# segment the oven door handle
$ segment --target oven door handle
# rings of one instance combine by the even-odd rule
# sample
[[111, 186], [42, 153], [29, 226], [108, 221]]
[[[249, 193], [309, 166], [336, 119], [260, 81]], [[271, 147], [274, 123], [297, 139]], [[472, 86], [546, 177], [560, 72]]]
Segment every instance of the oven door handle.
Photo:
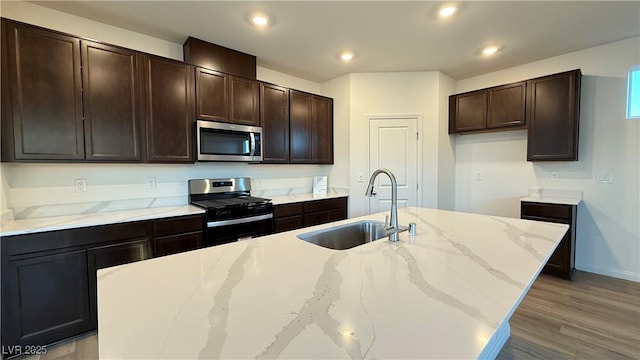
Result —
[[273, 213], [256, 216], [229, 220], [217, 221], [208, 222], [207, 225], [208, 228], [213, 228], [222, 226], [240, 224], [247, 223], [255, 221], [264, 220], [273, 218], [273, 214]]

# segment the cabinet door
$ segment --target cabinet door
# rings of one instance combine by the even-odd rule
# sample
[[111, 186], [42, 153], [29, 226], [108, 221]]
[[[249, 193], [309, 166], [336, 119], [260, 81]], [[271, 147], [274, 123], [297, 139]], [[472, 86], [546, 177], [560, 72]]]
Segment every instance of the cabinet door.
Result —
[[274, 233], [277, 233], [297, 229], [304, 227], [304, 220], [303, 215], [297, 215], [288, 217], [274, 219], [273, 224], [274, 222]]
[[194, 113], [193, 88], [193, 67], [178, 61], [147, 55], [144, 60], [144, 92], [145, 108], [147, 161], [152, 162], [175, 163], [190, 163], [194, 162], [193, 149]]
[[82, 40], [81, 46], [83, 65], [83, 96], [85, 123], [85, 151], [87, 160], [120, 161], [142, 161], [140, 140], [141, 136], [140, 122], [138, 71], [138, 57], [135, 51]]
[[290, 163], [312, 163], [312, 154], [311, 145], [312, 141], [311, 134], [312, 125], [311, 104], [311, 94], [301, 92], [294, 90], [290, 90]]
[[527, 161], [578, 161], [578, 153], [579, 106], [581, 75], [580, 70], [567, 72], [529, 80], [528, 87], [527, 111], [528, 131], [528, 144]]
[[198, 119], [225, 122], [229, 122], [229, 103], [228, 99], [229, 85], [229, 76], [223, 73], [211, 70], [200, 68], [195, 68], [196, 94], [196, 115]]
[[543, 273], [571, 280], [575, 270], [576, 212], [576, 205], [552, 204], [521, 202], [521, 218], [524, 219], [549, 222], [565, 224], [569, 225], [569, 229], [556, 248], [545, 265], [542, 271]]
[[260, 103], [260, 112], [263, 134], [263, 163], [289, 163], [289, 92], [287, 88], [262, 83], [260, 87], [261, 100]]
[[86, 251], [80, 250], [59, 254], [42, 256], [20, 260], [9, 261], [3, 269], [2, 337], [3, 345], [35, 345], [46, 344], [79, 334], [91, 329], [89, 297], [89, 285], [87, 279], [87, 264]]
[[333, 99], [313, 95], [311, 100], [312, 112], [312, 117], [311, 121], [312, 125], [311, 135], [312, 141], [312, 162], [320, 164], [333, 164]]
[[146, 238], [127, 242], [97, 247], [87, 250], [89, 289], [91, 309], [91, 317], [93, 327], [97, 327], [97, 270], [108, 267], [131, 263], [149, 258], [149, 242]]
[[230, 96], [229, 101], [230, 106], [229, 111], [229, 122], [236, 124], [240, 124], [254, 126], [260, 126], [259, 105], [259, 82], [252, 80], [230, 76], [230, 88], [229, 92]]
[[79, 39], [38, 28], [11, 22], [3, 22], [6, 41], [6, 73], [3, 65], [3, 77], [8, 75], [10, 95], [2, 98], [10, 102], [1, 106], [11, 106], [11, 111], [4, 112], [11, 114], [11, 119], [7, 121], [3, 120], [3, 132], [10, 132], [14, 136], [5, 136], [13, 144], [3, 148], [12, 150], [10, 154], [3, 154], [4, 160], [73, 160], [84, 159], [84, 146], [82, 108], [80, 45]]
[[304, 216], [304, 226], [307, 227], [322, 224], [324, 224], [328, 222], [328, 213], [327, 211], [323, 211], [321, 212], [309, 213], [305, 213]]
[[505, 85], [488, 89], [487, 128], [496, 128], [521, 126], [525, 125], [526, 110], [525, 106], [526, 82], [517, 83]]
[[487, 94], [486, 90], [482, 90], [450, 96], [449, 117], [450, 126], [449, 133], [454, 133], [477, 130], [481, 130], [486, 128], [487, 105]]

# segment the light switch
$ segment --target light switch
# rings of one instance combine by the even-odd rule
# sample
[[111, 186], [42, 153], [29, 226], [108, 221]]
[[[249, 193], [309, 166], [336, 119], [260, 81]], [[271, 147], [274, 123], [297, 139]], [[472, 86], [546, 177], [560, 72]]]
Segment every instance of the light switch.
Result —
[[483, 181], [484, 177], [484, 175], [482, 171], [479, 171], [474, 174], [474, 180], [477, 181]]

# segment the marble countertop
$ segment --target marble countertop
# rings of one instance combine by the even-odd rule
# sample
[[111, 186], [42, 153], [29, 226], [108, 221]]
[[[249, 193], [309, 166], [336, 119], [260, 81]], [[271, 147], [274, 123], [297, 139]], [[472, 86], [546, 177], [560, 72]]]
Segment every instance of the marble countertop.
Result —
[[578, 205], [582, 200], [581, 198], [561, 197], [551, 197], [547, 196], [537, 197], [528, 196], [520, 199], [521, 202], [533, 202], [540, 203], [555, 204], [574, 205]]
[[[186, 204], [189, 199], [185, 196], [133, 199], [124, 200], [42, 206], [14, 209], [8, 220], [3, 218], [0, 228], [0, 236], [8, 236], [67, 229], [153, 219], [157, 218], [198, 214], [204, 213], [204, 209]], [[295, 193], [273, 196], [267, 191], [256, 191], [253, 195], [272, 199], [274, 205], [342, 197], [348, 196], [348, 190], [339, 188], [329, 188], [326, 195], [320, 195], [309, 193]]]
[[579, 190], [552, 189], [530, 188], [529, 191], [529, 196], [520, 199], [521, 202], [531, 202], [553, 204], [574, 205], [578, 205], [582, 200], [583, 192]]
[[417, 222], [417, 236], [401, 233], [399, 242], [392, 243], [384, 239], [342, 251], [331, 250], [297, 239], [298, 234], [366, 219], [383, 221], [385, 213], [377, 214], [139, 262], [98, 270], [98, 314], [99, 354], [101, 359], [154, 359], [343, 358], [438, 358], [463, 359], [495, 357], [509, 336], [508, 320], [567, 230], [567, 225], [420, 208], [406, 208], [399, 211], [399, 223]]
[[347, 197], [349, 196], [348, 191], [340, 190], [335, 189], [331, 188], [324, 195], [309, 193], [295, 194], [280, 196], [276, 196], [270, 197], [274, 205], [278, 205], [285, 204], [301, 202], [316, 200], [329, 199], [334, 198]]
[[177, 206], [169, 206], [113, 211], [71, 215], [21, 219], [8, 221], [7, 223], [3, 224], [0, 230], [0, 236], [7, 236], [76, 228], [102, 225], [147, 220], [168, 217], [202, 214], [204, 213], [204, 209], [190, 205], [179, 205]]

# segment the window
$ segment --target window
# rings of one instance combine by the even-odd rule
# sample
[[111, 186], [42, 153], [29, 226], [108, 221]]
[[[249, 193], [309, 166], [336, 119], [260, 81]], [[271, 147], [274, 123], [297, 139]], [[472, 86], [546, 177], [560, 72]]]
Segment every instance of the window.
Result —
[[628, 77], [627, 102], [627, 119], [640, 119], [640, 65], [638, 65], [633, 67], [629, 70]]

